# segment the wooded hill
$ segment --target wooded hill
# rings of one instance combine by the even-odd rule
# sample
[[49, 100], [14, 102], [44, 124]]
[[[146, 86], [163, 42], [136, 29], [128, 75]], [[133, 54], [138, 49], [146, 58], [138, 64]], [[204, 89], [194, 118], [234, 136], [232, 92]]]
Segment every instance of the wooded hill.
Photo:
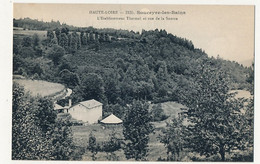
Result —
[[26, 18], [24, 19], [14, 20], [14, 26], [37, 30], [48, 30], [46, 34], [47, 38], [40, 38], [36, 33], [33, 37], [26, 36], [22, 36], [22, 40], [14, 39], [14, 74], [20, 74], [32, 78], [62, 83], [73, 89], [73, 103], [80, 101], [94, 98], [106, 104], [126, 104], [130, 102], [134, 99], [143, 100], [148, 100], [154, 102], [177, 101], [182, 102], [181, 98], [186, 94], [190, 94], [196, 87], [196, 80], [200, 75], [202, 68], [208, 66], [225, 72], [230, 89], [253, 89], [250, 83], [250, 72], [252, 72], [252, 68], [247, 68], [236, 62], [224, 60], [220, 58], [209, 57], [202, 49], [195, 48], [191, 41], [157, 29], [148, 31], [143, 30], [141, 33], [132, 31], [109, 29], [97, 29], [92, 27], [80, 28], [66, 25], [62, 25], [58, 22], [43, 22]]

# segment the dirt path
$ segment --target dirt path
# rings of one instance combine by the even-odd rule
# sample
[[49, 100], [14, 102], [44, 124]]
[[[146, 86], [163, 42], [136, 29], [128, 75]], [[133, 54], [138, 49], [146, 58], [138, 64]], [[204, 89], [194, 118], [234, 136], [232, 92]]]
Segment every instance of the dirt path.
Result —
[[72, 89], [68, 88], [66, 90], [67, 92], [65, 96], [60, 99], [64, 99], [72, 94]]
[[68, 88], [66, 88], [66, 92], [64, 96], [60, 97], [54, 101], [54, 104], [57, 104], [57, 101], [63, 99], [64, 99], [72, 94], [72, 89]]

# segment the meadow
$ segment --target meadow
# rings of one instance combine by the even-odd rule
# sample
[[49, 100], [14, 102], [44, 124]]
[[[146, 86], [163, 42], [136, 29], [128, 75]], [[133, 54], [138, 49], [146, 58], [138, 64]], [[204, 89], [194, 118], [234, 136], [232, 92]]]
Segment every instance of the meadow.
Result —
[[43, 41], [41, 40], [47, 39], [47, 31], [33, 30], [25, 30], [19, 29], [17, 30], [13, 30], [13, 41], [19, 43], [21, 43], [23, 38], [27, 36], [28, 36], [32, 37], [35, 33], [36, 34], [38, 35], [40, 40]]
[[16, 82], [21, 85], [24, 86], [25, 90], [29, 92], [32, 96], [36, 96], [38, 95], [43, 97], [47, 96], [51, 97], [59, 95], [63, 95], [63, 92], [66, 92], [66, 90], [65, 86], [61, 84], [55, 83], [39, 80], [21, 79], [15, 79], [12, 81]]
[[46, 39], [47, 37], [47, 31], [33, 30], [22, 30], [18, 29], [20, 30], [13, 30], [13, 35], [15, 36], [20, 35], [29, 36], [33, 36], [35, 34], [40, 35], [38, 36], [42, 39]]

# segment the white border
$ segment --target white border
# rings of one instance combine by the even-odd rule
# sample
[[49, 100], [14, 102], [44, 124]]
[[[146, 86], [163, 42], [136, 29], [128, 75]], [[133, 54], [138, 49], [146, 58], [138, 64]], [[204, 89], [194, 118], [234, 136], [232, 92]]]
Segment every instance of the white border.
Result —
[[[0, 123], [1, 130], [0, 137], [1, 135], [0, 144], [1, 149], [0, 154], [0, 163], [35, 163], [35, 161], [11, 161], [11, 109], [12, 97], [11, 93], [12, 85], [12, 38], [12, 23], [13, 13], [12, 9], [13, 7], [13, 3], [74, 3], [81, 4], [79, 3], [114, 4], [179, 4], [218, 5], [255, 5], [255, 45], [260, 45], [260, 31], [259, 33], [260, 25], [259, 23], [260, 19], [260, 2], [257, 0], [174, 0], [176, 1], [168, 0], [127, 0], [129, 1], [123, 0], [80, 0], [32, 0], [2, 0], [0, 7], [0, 39], [0, 70], [1, 74], [0, 87], [1, 85], [0, 94], [0, 108], [1, 106]], [[260, 161], [259, 152], [260, 139], [259, 126], [259, 113], [258, 109], [259, 105], [259, 101], [257, 101], [259, 97], [259, 85], [257, 85], [259, 82], [259, 48], [255, 46], [255, 112], [255, 144], [254, 163], [258, 163]], [[36, 163], [83, 163], [83, 162], [52, 161], [51, 161], [40, 161]], [[90, 161], [89, 162], [84, 161], [84, 163], [94, 163]], [[104, 162], [108, 164], [116, 162], [114, 162]], [[154, 163], [160, 163], [158, 162], [151, 162]], [[100, 163], [105, 163], [103, 162], [97, 162]]]

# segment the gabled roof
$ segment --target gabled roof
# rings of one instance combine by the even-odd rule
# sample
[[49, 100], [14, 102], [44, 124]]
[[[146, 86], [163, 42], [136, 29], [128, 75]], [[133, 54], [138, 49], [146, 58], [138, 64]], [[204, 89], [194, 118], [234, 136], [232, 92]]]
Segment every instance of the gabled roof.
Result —
[[101, 123], [108, 124], [119, 124], [123, 122], [122, 120], [115, 116], [115, 115], [112, 114], [110, 115], [101, 121]]
[[89, 109], [99, 106], [103, 105], [103, 104], [93, 99], [85, 101], [78, 103], [84, 106]]

